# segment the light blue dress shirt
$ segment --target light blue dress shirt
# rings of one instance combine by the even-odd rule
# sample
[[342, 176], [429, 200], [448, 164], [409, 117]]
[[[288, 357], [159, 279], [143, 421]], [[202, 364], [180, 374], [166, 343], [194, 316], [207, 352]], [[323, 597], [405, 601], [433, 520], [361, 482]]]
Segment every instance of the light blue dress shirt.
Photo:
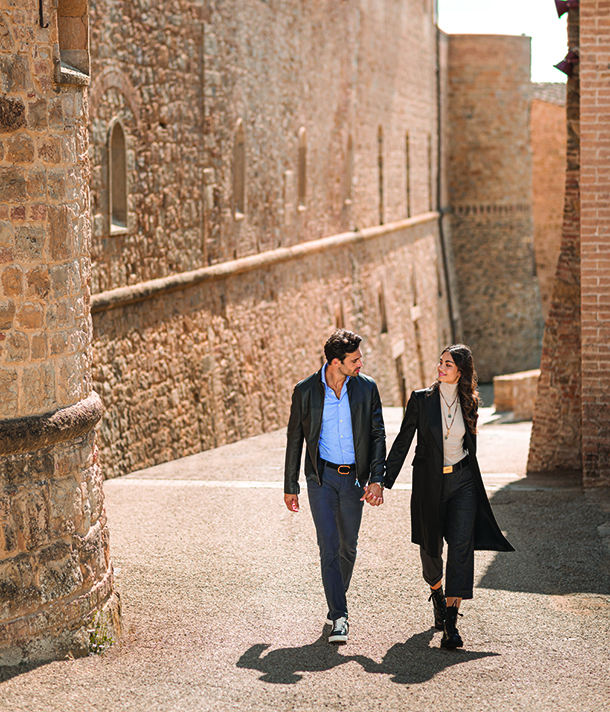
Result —
[[347, 389], [348, 378], [347, 376], [338, 399], [334, 391], [326, 383], [326, 364], [322, 372], [322, 379], [325, 389], [325, 396], [322, 421], [322, 425], [319, 442], [319, 450], [321, 458], [336, 464], [354, 464], [355, 460], [351, 414]]

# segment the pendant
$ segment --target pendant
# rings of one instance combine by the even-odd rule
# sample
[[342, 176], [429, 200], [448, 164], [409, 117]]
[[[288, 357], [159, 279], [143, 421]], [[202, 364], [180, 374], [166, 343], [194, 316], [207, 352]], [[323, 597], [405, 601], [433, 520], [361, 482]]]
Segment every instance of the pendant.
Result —
[[449, 412], [448, 417], [450, 420], [452, 417], [452, 416]]
[[445, 440], [449, 439], [448, 438], [448, 435], [445, 435]]

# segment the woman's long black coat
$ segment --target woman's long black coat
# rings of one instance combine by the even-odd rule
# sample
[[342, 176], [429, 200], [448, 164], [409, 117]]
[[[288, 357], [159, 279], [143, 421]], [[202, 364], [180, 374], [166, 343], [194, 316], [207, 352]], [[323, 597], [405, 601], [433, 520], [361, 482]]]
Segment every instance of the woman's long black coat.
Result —
[[[400, 472], [416, 431], [418, 436], [413, 468], [411, 507], [412, 542], [421, 545], [431, 557], [439, 556], [439, 541], [442, 523], [438, 520], [443, 483], [443, 468], [444, 462], [441, 405], [438, 388], [428, 388], [412, 392], [400, 430], [390, 452], [386, 464], [385, 486], [391, 488]], [[493, 514], [484, 487], [476, 455], [476, 434], [470, 432], [466, 423], [465, 446], [468, 450], [469, 464], [478, 490], [478, 501], [475, 525], [475, 550], [515, 551], [501, 532]]]

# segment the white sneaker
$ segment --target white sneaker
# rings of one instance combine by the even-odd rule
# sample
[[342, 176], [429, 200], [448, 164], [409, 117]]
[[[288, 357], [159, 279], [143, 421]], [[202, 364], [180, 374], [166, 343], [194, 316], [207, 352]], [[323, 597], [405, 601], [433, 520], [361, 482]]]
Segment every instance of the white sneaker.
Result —
[[347, 642], [349, 631], [349, 625], [346, 617], [342, 617], [333, 622], [333, 628], [329, 636], [329, 643], [344, 644]]

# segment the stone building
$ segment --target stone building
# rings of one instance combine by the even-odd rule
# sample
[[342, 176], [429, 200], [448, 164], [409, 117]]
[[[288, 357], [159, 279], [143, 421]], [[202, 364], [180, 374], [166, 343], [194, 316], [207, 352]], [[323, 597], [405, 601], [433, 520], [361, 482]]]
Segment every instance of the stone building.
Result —
[[285, 425], [293, 384], [320, 366], [323, 342], [335, 327], [343, 324], [365, 336], [365, 369], [378, 380], [385, 404], [402, 404], [408, 391], [433, 381], [439, 348], [453, 338], [446, 279], [451, 258], [436, 210], [439, 200], [438, 85], [436, 67], [439, 46], [432, 0], [377, 0], [367, 3], [236, 0], [216, 5], [187, 0], [164, 5], [97, 0], [91, 6], [92, 286], [92, 307], [95, 338], [93, 377], [107, 408], [99, 430], [106, 474], [115, 475]]
[[537, 276], [539, 281], [543, 315], [546, 320], [552, 294], [552, 286], [560, 250], [565, 182], [566, 129], [565, 110], [566, 86], [561, 83], [540, 83], [532, 85], [531, 119], [530, 118], [533, 172], [533, 204], [534, 244]]
[[610, 37], [607, 32], [607, 3], [596, 0], [582, 0], [579, 7], [570, 7], [568, 19], [568, 48], [580, 59], [573, 64], [573, 75], [568, 79], [566, 104], [567, 138], [566, 183], [561, 247], [553, 288], [553, 294], [545, 329], [541, 369], [527, 471], [574, 470], [581, 473], [585, 487], [610, 485], [610, 417], [607, 406], [610, 382], [607, 360], [610, 341], [610, 313], [606, 305], [610, 302], [608, 196], [610, 189], [607, 148], [610, 139], [609, 92]]
[[523, 36], [455, 35], [449, 37], [449, 114], [450, 120], [448, 176], [452, 243], [463, 338], [473, 349], [480, 381], [488, 381], [497, 375], [535, 368], [539, 366], [543, 323], [533, 252], [532, 169], [529, 116], [530, 104], [530, 38]]
[[102, 402], [92, 387], [91, 366], [89, 173], [86, 86], [89, 81], [86, 2], [0, 1], [0, 590], [0, 666], [88, 653], [91, 629], [104, 628], [107, 637], [116, 637], [120, 624], [118, 596], [113, 592], [113, 575], [99, 461], [94, 427], [102, 414]]

